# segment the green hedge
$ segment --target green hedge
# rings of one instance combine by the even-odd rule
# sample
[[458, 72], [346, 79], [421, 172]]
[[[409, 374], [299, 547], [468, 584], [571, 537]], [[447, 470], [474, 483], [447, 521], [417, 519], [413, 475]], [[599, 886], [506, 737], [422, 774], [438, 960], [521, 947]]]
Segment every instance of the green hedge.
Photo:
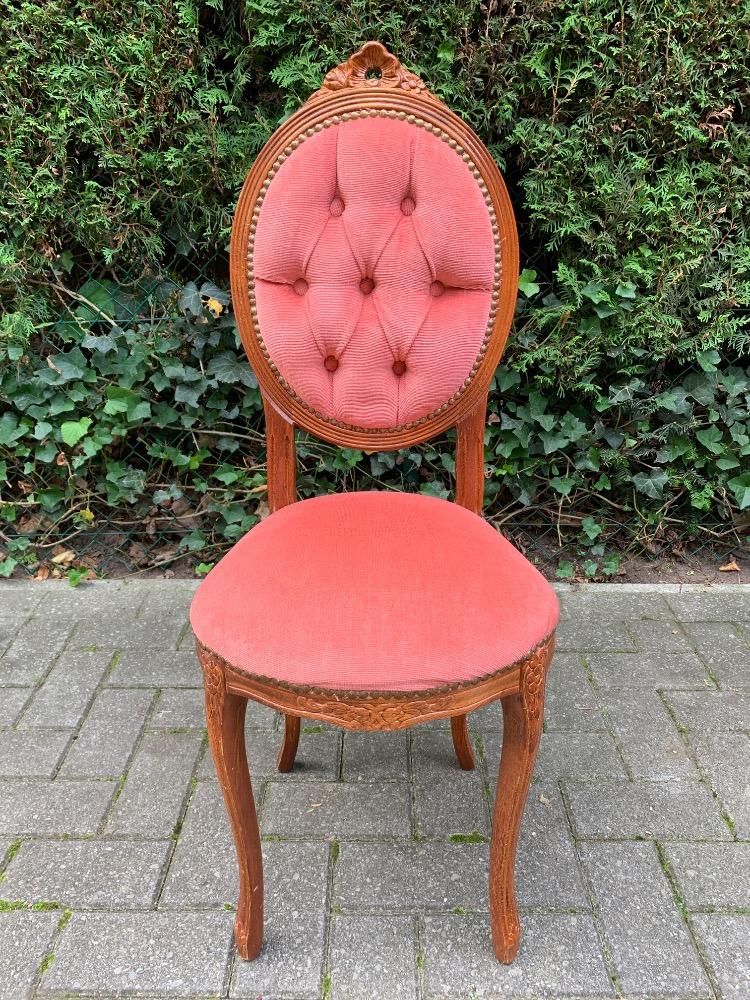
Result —
[[[259, 148], [282, 119], [318, 85], [324, 72], [369, 37], [380, 38], [480, 133], [507, 174], [521, 224], [525, 267], [515, 329], [492, 403], [498, 415], [487, 436], [489, 512], [512, 503], [563, 509], [587, 520], [580, 540], [597, 549], [602, 509], [654, 532], [665, 523], [713, 521], [750, 504], [750, 393], [747, 322], [750, 293], [749, 183], [750, 9], [746, 3], [678, 2], [666, 4], [531, 1], [523, 5], [436, 2], [432, 4], [206, 2], [62, 3], [6, 5], [0, 47], [4, 96], [0, 217], [1, 391], [11, 402], [0, 420], [0, 452], [8, 480], [2, 494], [5, 519], [39, 513], [49, 526], [98, 504], [97, 514], [128, 504], [136, 511], [168, 502], [154, 485], [154, 467], [175, 478], [174, 489], [200, 490], [220, 471], [220, 504], [233, 511], [229, 528], [210, 510], [193, 540], [234, 537], [252, 513], [247, 500], [260, 495], [262, 453], [255, 449], [252, 475], [230, 436], [260, 428], [257, 394], [238, 355], [230, 309], [215, 322], [188, 280], [206, 272], [224, 288], [223, 254], [239, 185]], [[363, 461], [351, 454], [318, 450], [318, 488], [399, 476], [414, 489], [450, 490], [451, 457], [440, 442], [410, 480], [410, 459]]]

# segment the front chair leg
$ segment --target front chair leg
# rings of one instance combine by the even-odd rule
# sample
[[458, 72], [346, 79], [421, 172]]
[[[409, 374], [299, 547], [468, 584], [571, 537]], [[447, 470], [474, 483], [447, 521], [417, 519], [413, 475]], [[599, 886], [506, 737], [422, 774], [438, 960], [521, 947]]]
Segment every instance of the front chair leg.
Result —
[[237, 950], [242, 959], [255, 959], [261, 951], [263, 935], [263, 881], [261, 843], [246, 755], [244, 725], [247, 699], [227, 691], [224, 667], [204, 651], [199, 653], [204, 675], [205, 703], [209, 743], [233, 833], [239, 869], [239, 895], [235, 924], [235, 937]]
[[519, 692], [502, 699], [504, 726], [502, 750], [495, 803], [490, 852], [489, 895], [493, 950], [498, 960], [504, 963], [512, 962], [517, 953], [520, 941], [520, 926], [515, 895], [515, 859], [522, 817], [531, 779], [542, 729], [545, 678], [551, 650], [541, 649], [522, 668]]
[[300, 717], [287, 714], [285, 714], [285, 732], [282, 746], [277, 759], [277, 765], [279, 772], [286, 773], [291, 772], [294, 764], [298, 747], [300, 732]]
[[475, 759], [468, 732], [466, 715], [460, 715], [451, 717], [451, 730], [454, 748], [459, 764], [462, 770], [473, 770], [475, 767]]

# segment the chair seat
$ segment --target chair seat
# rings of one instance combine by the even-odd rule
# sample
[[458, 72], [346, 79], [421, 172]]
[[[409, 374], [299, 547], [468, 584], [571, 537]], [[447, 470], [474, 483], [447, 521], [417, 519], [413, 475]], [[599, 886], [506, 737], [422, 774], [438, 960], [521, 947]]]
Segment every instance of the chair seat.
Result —
[[480, 517], [453, 503], [421, 495], [387, 492], [360, 492], [312, 498], [292, 504], [269, 516], [242, 538], [208, 575], [197, 591], [189, 615], [197, 640], [239, 670], [296, 685], [363, 691], [415, 691], [473, 681], [520, 660], [553, 631], [560, 615], [556, 595], [544, 578], [515, 547]]

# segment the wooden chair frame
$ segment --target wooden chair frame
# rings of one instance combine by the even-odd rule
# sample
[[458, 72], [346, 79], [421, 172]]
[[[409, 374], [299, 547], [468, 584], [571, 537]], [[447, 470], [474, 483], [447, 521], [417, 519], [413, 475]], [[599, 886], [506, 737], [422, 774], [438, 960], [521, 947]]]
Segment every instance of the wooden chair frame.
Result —
[[[255, 161], [241, 193], [232, 231], [231, 282], [239, 332], [262, 391], [266, 419], [269, 505], [272, 512], [296, 500], [295, 426], [339, 445], [373, 452], [418, 444], [454, 425], [457, 431], [456, 502], [481, 515], [484, 487], [484, 434], [488, 387], [505, 345], [513, 313], [518, 279], [518, 243], [513, 213], [502, 177], [481, 141], [378, 42], [370, 42], [326, 76], [323, 87], [280, 127]], [[252, 294], [252, 260], [249, 252], [262, 198], [282, 159], [308, 135], [334, 121], [376, 113], [402, 117], [427, 127], [449, 141], [471, 167], [494, 214], [497, 259], [492, 329], [480, 362], [460, 392], [441, 409], [409, 426], [376, 430], [340, 424], [310, 410], [282, 379], [262, 344]], [[301, 718], [311, 718], [354, 730], [381, 731], [399, 729], [449, 716], [454, 746], [461, 769], [473, 769], [474, 759], [467, 727], [467, 713], [499, 699], [503, 705], [504, 731], [490, 849], [489, 896], [493, 949], [500, 962], [511, 963], [519, 947], [520, 927], [515, 897], [514, 871], [517, 842], [542, 727], [545, 679], [554, 648], [554, 632], [522, 660], [476, 681], [416, 692], [364, 692], [303, 687], [248, 674], [197, 642], [197, 653], [203, 672], [209, 742], [230, 820], [237, 853], [240, 886], [235, 928], [236, 947], [242, 959], [254, 959], [261, 951], [263, 931], [263, 885], [261, 844], [245, 750], [244, 723], [247, 698], [285, 713], [285, 734], [277, 765], [282, 773], [292, 770], [298, 744]]]

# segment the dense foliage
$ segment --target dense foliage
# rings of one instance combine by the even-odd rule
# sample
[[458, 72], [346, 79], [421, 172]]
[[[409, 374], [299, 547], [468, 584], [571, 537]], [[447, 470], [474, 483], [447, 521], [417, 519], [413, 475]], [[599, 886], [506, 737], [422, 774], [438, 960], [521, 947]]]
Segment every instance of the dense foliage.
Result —
[[[487, 443], [489, 515], [530, 506], [574, 526], [591, 574], [605, 570], [604, 523], [610, 516], [652, 543], [668, 524], [713, 524], [750, 504], [750, 380], [747, 323], [750, 294], [750, 128], [750, 8], [746, 2], [678, 0], [671, 4], [580, 2], [398, 4], [385, 9], [363, 2], [82, 2], [4, 3], [1, 43], [4, 124], [0, 202], [1, 378], [0, 467], [9, 556], [0, 572], [36, 558], [32, 531], [80, 533], [115, 509], [135, 523], [176, 508], [185, 545], [208, 556], [251, 524], [265, 484], [259, 402], [253, 379], [240, 357], [228, 300], [223, 256], [234, 203], [247, 166], [276, 125], [317, 86], [323, 73], [369, 37], [379, 37], [479, 132], [507, 173], [519, 216], [526, 262], [515, 330], [493, 396]], [[452, 487], [450, 441], [411, 454], [370, 458], [309, 443], [302, 490], [393, 483], [444, 493]]]

